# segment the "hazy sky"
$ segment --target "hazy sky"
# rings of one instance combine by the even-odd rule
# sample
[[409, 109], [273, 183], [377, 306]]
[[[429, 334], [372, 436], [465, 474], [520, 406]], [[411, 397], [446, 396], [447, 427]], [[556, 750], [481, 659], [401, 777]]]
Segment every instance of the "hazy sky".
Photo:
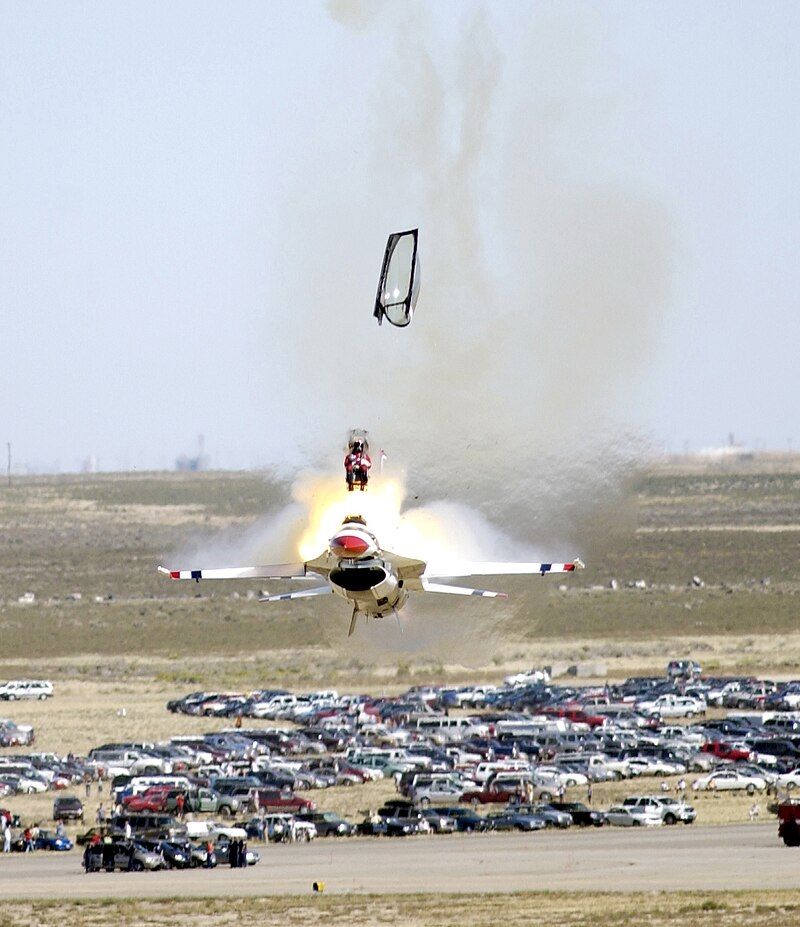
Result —
[[[620, 395], [603, 414], [673, 451], [722, 443], [730, 431], [750, 446], [800, 447], [797, 413], [800, 396], [800, 261], [800, 7], [795, 3], [494, 3], [483, 16], [477, 4], [443, 2], [393, 11], [393, 6], [308, 3], [105, 2], [0, 2], [0, 440], [12, 440], [18, 467], [75, 469], [92, 454], [104, 469], [167, 467], [203, 433], [215, 467], [301, 462], [311, 428], [340, 437], [359, 412], [353, 393], [390, 388], [358, 374], [361, 361], [399, 363], [439, 313], [456, 343], [462, 336], [453, 305], [444, 316], [437, 230], [460, 209], [446, 175], [426, 184], [426, 158], [413, 159], [403, 134], [418, 113], [420, 139], [437, 119], [436, 145], [467, 147], [472, 222], [489, 278], [518, 274], [507, 165], [547, 164], [542, 184], [624, 190], [649, 217], [646, 226], [663, 253], [645, 327], [629, 314], [609, 332], [609, 366], [632, 368], [615, 375]], [[423, 286], [416, 322], [407, 332], [376, 327], [370, 313], [387, 233], [416, 224], [422, 228]], [[473, 157], [448, 100], [462, 100], [461, 119], [484, 119], [479, 152]], [[583, 369], [563, 344], [564, 403]], [[463, 92], [475, 73], [491, 74], [491, 93]], [[434, 108], [426, 97], [428, 75], [436, 75], [441, 93]], [[549, 235], [545, 208], [533, 215], [539, 237]], [[562, 325], [578, 324], [562, 296], [558, 302]], [[548, 140], [521, 128], [529, 112]], [[614, 223], [598, 197], [597, 217], [607, 228]], [[324, 287], [305, 285], [324, 266]], [[406, 91], [403, 68], [419, 69]], [[492, 331], [476, 350], [493, 351]], [[472, 57], [489, 56], [478, 73]]]

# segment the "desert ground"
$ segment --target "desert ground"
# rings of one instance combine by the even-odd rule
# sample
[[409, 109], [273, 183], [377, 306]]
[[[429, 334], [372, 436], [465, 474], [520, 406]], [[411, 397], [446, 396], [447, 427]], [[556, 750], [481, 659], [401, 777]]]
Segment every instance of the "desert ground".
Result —
[[[348, 609], [339, 601], [319, 600], [267, 607], [257, 602], [258, 584], [176, 584], [156, 573], [158, 563], [190, 565], [202, 550], [224, 560], [237, 539], [250, 536], [290, 500], [290, 487], [262, 473], [112, 474], [16, 478], [12, 486], [0, 488], [0, 672], [11, 676], [35, 673], [58, 677], [156, 680], [178, 685], [306, 685], [371, 686], [430, 681], [491, 680], [523, 665], [601, 662], [612, 676], [663, 670], [665, 653], [696, 657], [708, 672], [757, 671], [791, 676], [800, 660], [800, 456], [766, 456], [714, 463], [667, 461], [634, 475], [607, 526], [601, 509], [575, 530], [574, 549], [587, 561], [587, 569], [563, 583], [552, 577], [533, 583], [522, 577], [505, 578], [509, 602], [417, 599], [404, 618], [407, 634], [400, 634], [391, 622], [359, 627], [353, 640], [347, 642]], [[29, 591], [36, 597], [30, 605], [17, 601]], [[246, 553], [259, 556], [255, 540]]]

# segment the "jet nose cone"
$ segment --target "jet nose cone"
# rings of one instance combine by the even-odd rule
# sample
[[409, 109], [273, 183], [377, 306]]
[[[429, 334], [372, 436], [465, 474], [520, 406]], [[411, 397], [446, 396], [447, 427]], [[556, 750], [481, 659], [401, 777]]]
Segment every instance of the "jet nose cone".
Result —
[[370, 546], [367, 540], [363, 538], [353, 534], [342, 533], [334, 537], [331, 541], [331, 547], [334, 552], [340, 556], [351, 557], [359, 556], [367, 552]]

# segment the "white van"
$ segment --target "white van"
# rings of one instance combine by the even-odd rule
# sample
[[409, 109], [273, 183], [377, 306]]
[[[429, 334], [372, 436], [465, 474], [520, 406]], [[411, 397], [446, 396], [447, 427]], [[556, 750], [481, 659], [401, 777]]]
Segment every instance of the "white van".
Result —
[[415, 726], [420, 733], [428, 735], [432, 740], [440, 742], [467, 740], [473, 737], [484, 737], [488, 735], [489, 729], [488, 725], [472, 718], [462, 717], [433, 716], [417, 718]]
[[44, 700], [53, 695], [53, 686], [51, 682], [39, 680], [13, 680], [0, 685], [0, 699], [11, 701], [22, 699], [37, 699]]
[[484, 783], [493, 776], [519, 773], [530, 774], [531, 770], [531, 763], [527, 760], [508, 758], [504, 758], [496, 761], [487, 761], [479, 763], [474, 772], [474, 777], [477, 782]]

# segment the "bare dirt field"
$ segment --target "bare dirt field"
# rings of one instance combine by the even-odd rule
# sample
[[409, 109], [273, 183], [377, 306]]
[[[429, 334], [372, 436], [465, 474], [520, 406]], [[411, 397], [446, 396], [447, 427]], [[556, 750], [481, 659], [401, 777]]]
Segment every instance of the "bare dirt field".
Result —
[[[509, 602], [452, 602], [430, 597], [414, 600], [404, 636], [387, 626], [359, 627], [354, 640], [346, 641], [348, 615], [339, 601], [319, 600], [267, 607], [254, 600], [259, 589], [240, 584], [173, 584], [156, 574], [156, 564], [184, 559], [208, 543], [223, 545], [282, 507], [290, 499], [287, 485], [253, 473], [114, 474], [18, 478], [12, 487], [0, 487], [0, 625], [2, 673], [98, 678], [138, 677], [190, 685], [280, 684], [357, 686], [497, 677], [524, 664], [603, 660], [612, 675], [663, 669], [665, 654], [697, 657], [708, 671], [764, 671], [791, 675], [800, 660], [800, 457], [762, 457], [713, 464], [690, 459], [656, 465], [632, 480], [623, 517], [588, 522], [572, 541], [589, 566], [566, 583], [508, 577]], [[32, 605], [17, 602], [28, 591], [36, 596]]]

